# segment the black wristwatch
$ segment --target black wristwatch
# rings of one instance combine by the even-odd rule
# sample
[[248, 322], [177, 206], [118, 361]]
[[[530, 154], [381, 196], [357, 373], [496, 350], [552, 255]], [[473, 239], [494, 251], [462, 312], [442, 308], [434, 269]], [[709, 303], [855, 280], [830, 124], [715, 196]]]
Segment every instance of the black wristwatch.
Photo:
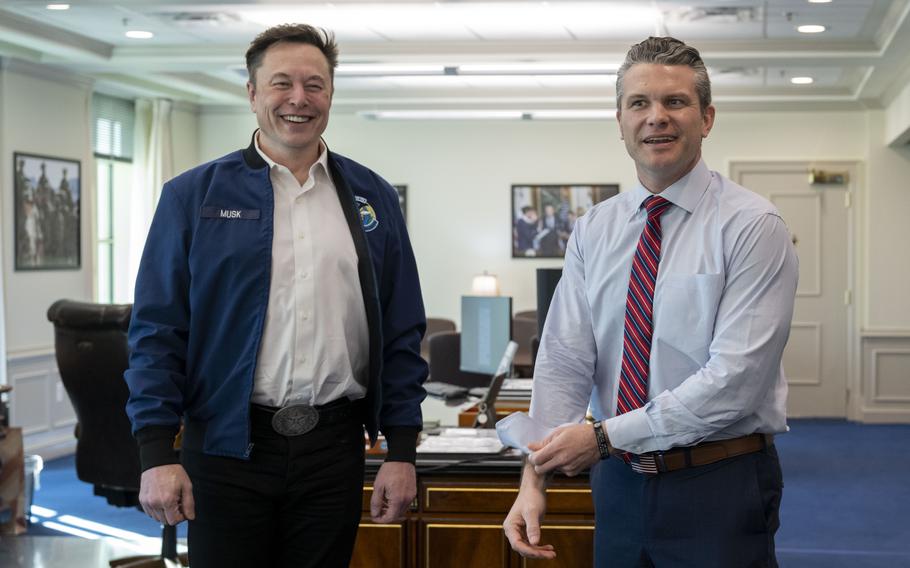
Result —
[[593, 425], [599, 452], [602, 460], [610, 457], [612, 449], [610, 445], [603, 427], [602, 421], [596, 421]]

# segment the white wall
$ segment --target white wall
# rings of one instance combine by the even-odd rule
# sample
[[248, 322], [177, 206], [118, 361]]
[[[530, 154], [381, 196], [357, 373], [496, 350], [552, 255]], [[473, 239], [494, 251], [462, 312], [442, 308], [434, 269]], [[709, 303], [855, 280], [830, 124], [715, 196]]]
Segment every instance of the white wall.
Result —
[[[0, 65], [0, 173], [4, 181], [0, 205], [2, 276], [0, 283], [0, 317], [6, 325], [0, 327], [0, 382], [12, 384], [12, 423], [24, 429], [26, 451], [50, 457], [71, 451], [74, 445], [73, 428], [75, 417], [59, 378], [53, 351], [53, 328], [46, 318], [47, 307], [59, 298], [92, 301], [95, 255], [92, 231], [95, 205], [94, 162], [91, 146], [91, 83], [81, 78], [48, 68], [4, 59]], [[14, 215], [12, 155], [17, 151], [79, 160], [81, 164], [81, 266], [79, 270], [14, 271], [13, 242]], [[198, 163], [198, 124], [195, 107], [178, 105], [173, 114], [172, 127], [175, 170], [182, 171]]]
[[[3, 90], [0, 100], [0, 112], [3, 116], [2, 151], [4, 166], [4, 187], [13, 182], [12, 155], [17, 151], [77, 160], [81, 162], [81, 268], [76, 270], [32, 271], [14, 271], [12, 229], [5, 230], [6, 253], [3, 260], [3, 269], [5, 276], [6, 346], [10, 354], [50, 347], [53, 341], [52, 329], [45, 316], [46, 310], [55, 300], [65, 297], [80, 300], [89, 300], [92, 294], [91, 251], [92, 195], [84, 190], [93, 183], [88, 110], [90, 104], [91, 88], [89, 83], [64, 75], [53, 76], [40, 69], [5, 62]], [[14, 222], [13, 192], [8, 188], [3, 193], [3, 227], [12, 227]]]

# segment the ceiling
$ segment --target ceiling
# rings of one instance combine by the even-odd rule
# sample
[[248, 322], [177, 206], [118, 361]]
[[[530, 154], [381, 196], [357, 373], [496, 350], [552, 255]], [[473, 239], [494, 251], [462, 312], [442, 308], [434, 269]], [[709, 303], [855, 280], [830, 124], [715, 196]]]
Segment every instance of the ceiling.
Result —
[[[405, 1], [335, 0], [329, 2], [93, 1], [72, 0], [69, 10], [49, 10], [45, 1], [7, 0], [0, 6], [0, 56], [64, 69], [94, 79], [97, 90], [131, 96], [159, 96], [207, 106], [245, 106], [243, 53], [252, 37], [272, 23], [306, 22], [335, 31], [341, 54], [335, 81], [334, 111], [377, 118], [418, 117], [442, 110], [454, 119], [472, 116], [542, 118], [612, 116], [615, 72], [630, 44], [652, 35], [673, 35], [699, 48], [710, 70], [716, 103], [723, 109], [765, 109], [876, 108], [885, 105], [910, 79], [910, 0], [837, 0], [815, 4], [808, 0], [502, 1]], [[826, 26], [823, 33], [803, 34], [795, 29], [806, 23]], [[123, 34], [132, 29], [154, 33], [151, 39], [130, 39]], [[791, 84], [793, 77], [812, 77], [812, 84]]]

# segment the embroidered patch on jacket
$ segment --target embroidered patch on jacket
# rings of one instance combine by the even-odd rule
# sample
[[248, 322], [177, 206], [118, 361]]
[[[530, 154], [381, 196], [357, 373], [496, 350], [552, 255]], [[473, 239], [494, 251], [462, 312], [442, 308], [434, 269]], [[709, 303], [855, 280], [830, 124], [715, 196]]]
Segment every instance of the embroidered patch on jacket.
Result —
[[355, 200], [358, 205], [361, 221], [363, 228], [366, 232], [370, 232], [378, 227], [379, 222], [374, 209], [365, 198], [359, 196], [355, 196]]

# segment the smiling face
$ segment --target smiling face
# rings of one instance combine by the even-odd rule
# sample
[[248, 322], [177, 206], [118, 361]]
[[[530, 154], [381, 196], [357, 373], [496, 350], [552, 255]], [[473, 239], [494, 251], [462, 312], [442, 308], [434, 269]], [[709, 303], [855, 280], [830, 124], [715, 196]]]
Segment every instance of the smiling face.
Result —
[[329, 65], [325, 57], [317, 47], [308, 44], [291, 42], [279, 42], [268, 48], [255, 75], [255, 84], [248, 82], [247, 87], [251, 108], [256, 115], [260, 130], [259, 141], [260, 148], [272, 159], [287, 166], [302, 160], [314, 161], [318, 156], [320, 138], [328, 123], [333, 91]]
[[635, 162], [639, 180], [651, 193], [659, 193], [688, 173], [697, 163], [701, 155], [701, 143], [713, 126], [715, 111], [713, 105], [701, 110], [695, 86], [695, 70], [685, 65], [633, 64], [623, 77], [623, 97], [616, 115], [628, 153]]

